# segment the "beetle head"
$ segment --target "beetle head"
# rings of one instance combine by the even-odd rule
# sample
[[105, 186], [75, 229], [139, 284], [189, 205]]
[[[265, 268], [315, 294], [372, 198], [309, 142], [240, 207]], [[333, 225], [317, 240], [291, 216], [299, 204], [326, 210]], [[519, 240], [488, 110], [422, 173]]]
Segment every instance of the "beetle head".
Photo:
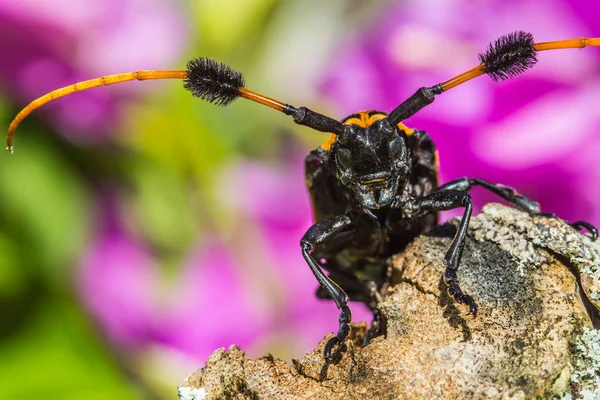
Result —
[[394, 200], [398, 192], [398, 188], [407, 182], [409, 167], [409, 152], [406, 145], [405, 135], [385, 118], [385, 114], [377, 114], [382, 116], [381, 119], [361, 124], [350, 124], [350, 118], [346, 119], [347, 128], [342, 134], [338, 135], [332, 149], [336, 171], [336, 175], [342, 184], [352, 189], [356, 199], [365, 209], [377, 209], [390, 205]]

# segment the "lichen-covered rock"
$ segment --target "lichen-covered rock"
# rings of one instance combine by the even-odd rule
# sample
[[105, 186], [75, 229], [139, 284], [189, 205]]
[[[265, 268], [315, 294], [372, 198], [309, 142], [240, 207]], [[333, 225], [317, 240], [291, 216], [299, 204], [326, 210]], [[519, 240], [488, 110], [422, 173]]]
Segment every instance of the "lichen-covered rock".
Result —
[[333, 363], [326, 363], [322, 355], [328, 335], [315, 350], [291, 365], [271, 357], [250, 361], [240, 349], [216, 350], [203, 369], [189, 376], [179, 389], [188, 399], [335, 399], [361, 398], [384, 399], [528, 399], [532, 398], [583, 399], [600, 399], [600, 309], [600, 246], [561, 221], [542, 217], [532, 217], [518, 210], [498, 205], [490, 205], [472, 221], [459, 272], [462, 289], [476, 298], [480, 311], [476, 318], [467, 315], [465, 307], [457, 304], [449, 297], [441, 276], [444, 269], [443, 258], [456, 228], [455, 220], [419, 238], [393, 260], [390, 289], [380, 308], [387, 321], [386, 336], [377, 338], [367, 347], [359, 348], [360, 340], [366, 329], [364, 324], [354, 324], [352, 336], [346, 343], [346, 352], [336, 352]]

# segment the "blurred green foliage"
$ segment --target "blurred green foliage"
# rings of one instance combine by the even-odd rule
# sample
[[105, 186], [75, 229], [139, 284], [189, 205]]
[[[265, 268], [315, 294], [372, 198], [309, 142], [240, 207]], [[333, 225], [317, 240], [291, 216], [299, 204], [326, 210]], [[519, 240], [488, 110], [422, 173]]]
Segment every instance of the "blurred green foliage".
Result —
[[43, 398], [48, 399], [138, 399], [145, 398], [142, 391], [127, 379], [123, 366], [116, 362], [111, 351], [93, 328], [89, 320], [70, 299], [61, 299], [54, 296], [45, 296], [45, 301], [35, 310], [30, 313], [27, 323], [20, 330], [19, 334], [4, 339], [0, 348], [1, 359], [0, 368], [1, 383], [0, 392], [2, 398], [7, 399]]

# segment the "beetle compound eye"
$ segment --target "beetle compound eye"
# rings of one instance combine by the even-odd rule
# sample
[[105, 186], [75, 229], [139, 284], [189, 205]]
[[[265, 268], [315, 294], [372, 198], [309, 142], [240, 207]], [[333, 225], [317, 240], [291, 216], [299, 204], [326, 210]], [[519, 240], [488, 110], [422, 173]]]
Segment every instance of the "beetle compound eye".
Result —
[[374, 122], [376, 123], [372, 124], [376, 129], [387, 134], [393, 134], [394, 132], [394, 128], [387, 118], [384, 118]]
[[396, 137], [396, 138], [392, 140], [389, 144], [390, 157], [397, 166], [403, 165], [406, 166], [407, 162], [407, 149], [403, 141], [400, 137]]
[[343, 170], [350, 170], [352, 165], [352, 155], [349, 149], [345, 148], [338, 148], [337, 155], [337, 162], [339, 167]]
[[404, 148], [401, 143], [399, 138], [396, 138], [389, 142], [390, 156], [395, 159], [402, 157]]

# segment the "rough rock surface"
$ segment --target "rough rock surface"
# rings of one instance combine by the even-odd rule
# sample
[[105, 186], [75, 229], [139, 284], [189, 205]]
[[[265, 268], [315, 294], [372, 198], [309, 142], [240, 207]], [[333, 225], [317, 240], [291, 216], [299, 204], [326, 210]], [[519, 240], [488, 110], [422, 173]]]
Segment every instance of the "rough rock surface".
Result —
[[459, 274], [462, 288], [477, 300], [480, 311], [476, 318], [467, 315], [465, 307], [457, 304], [449, 297], [441, 276], [444, 267], [443, 259], [456, 227], [456, 219], [415, 240], [406, 251], [394, 258], [391, 271], [392, 285], [380, 308], [387, 320], [386, 334], [362, 349], [359, 344], [366, 328], [364, 324], [354, 324], [352, 336], [346, 343], [346, 352], [336, 352], [333, 362], [327, 364], [321, 355], [329, 334], [315, 350], [291, 365], [268, 356], [250, 361], [238, 347], [216, 350], [203, 369], [190, 375], [179, 387], [181, 399], [473, 399], [600, 399], [600, 295], [600, 246], [562, 221], [543, 217], [532, 217], [515, 209], [493, 204], [472, 220]]

